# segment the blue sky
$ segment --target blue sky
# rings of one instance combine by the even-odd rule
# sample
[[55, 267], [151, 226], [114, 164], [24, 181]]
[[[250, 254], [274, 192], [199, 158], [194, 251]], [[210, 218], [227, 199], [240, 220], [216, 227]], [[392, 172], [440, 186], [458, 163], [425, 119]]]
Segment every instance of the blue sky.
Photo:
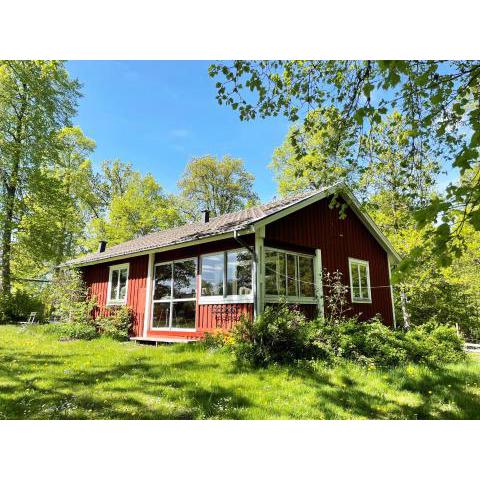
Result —
[[[208, 76], [209, 61], [71, 61], [66, 64], [69, 72], [83, 83], [83, 97], [80, 101], [78, 115], [75, 121], [83, 130], [85, 134], [96, 141], [97, 147], [93, 159], [97, 167], [103, 160], [118, 158], [125, 162], [130, 162], [138, 171], [152, 173], [167, 192], [176, 192], [176, 183], [191, 157], [212, 154], [220, 157], [227, 154], [244, 160], [247, 170], [256, 175], [255, 189], [263, 202], [270, 199], [276, 194], [276, 184], [269, 166], [274, 148], [282, 144], [290, 124], [283, 118], [256, 119], [250, 122], [241, 122], [237, 114], [228, 107], [218, 105], [215, 98], [215, 80]], [[438, 184], [440, 191], [459, 174], [449, 169], [447, 175], [441, 175]]]
[[80, 101], [76, 122], [86, 135], [96, 140], [97, 148], [92, 160], [98, 165], [104, 160], [117, 158], [133, 164], [134, 168], [144, 173], [151, 172], [168, 192], [176, 192], [176, 183], [191, 157], [209, 154], [220, 156], [227, 154], [245, 160], [246, 168], [256, 176], [255, 189], [263, 201], [270, 199], [276, 192], [276, 185], [271, 171], [268, 167], [275, 147], [281, 144], [288, 130], [289, 124], [284, 118], [259, 119], [252, 122], [241, 122], [237, 114], [229, 108], [217, 104], [215, 97], [215, 81], [208, 76], [209, 61], [72, 61], [67, 63], [68, 72], [83, 83], [83, 97]]

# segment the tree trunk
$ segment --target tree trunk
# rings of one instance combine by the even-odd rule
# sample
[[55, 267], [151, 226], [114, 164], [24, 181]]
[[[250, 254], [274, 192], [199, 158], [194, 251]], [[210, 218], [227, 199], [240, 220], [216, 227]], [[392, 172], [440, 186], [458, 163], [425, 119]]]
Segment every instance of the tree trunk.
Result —
[[4, 185], [5, 196], [1, 237], [2, 259], [0, 293], [2, 297], [9, 297], [11, 294], [11, 260], [12, 238], [14, 227], [14, 221], [16, 197], [19, 188], [20, 176], [20, 169], [22, 160], [23, 148], [22, 142], [24, 130], [24, 118], [27, 107], [27, 85], [22, 82], [22, 89], [19, 93], [21, 100], [20, 108], [16, 119], [17, 121], [13, 138], [15, 148], [14, 150], [10, 175], [5, 172], [2, 180]]
[[11, 250], [13, 227], [13, 220], [15, 200], [15, 189], [9, 188], [6, 192], [4, 215], [1, 238], [2, 252], [1, 286], [0, 294], [4, 297], [9, 297], [11, 294]]
[[403, 318], [404, 329], [407, 330], [410, 328], [410, 315], [407, 309], [407, 301], [406, 294], [403, 287], [401, 287], [400, 294], [401, 306]]

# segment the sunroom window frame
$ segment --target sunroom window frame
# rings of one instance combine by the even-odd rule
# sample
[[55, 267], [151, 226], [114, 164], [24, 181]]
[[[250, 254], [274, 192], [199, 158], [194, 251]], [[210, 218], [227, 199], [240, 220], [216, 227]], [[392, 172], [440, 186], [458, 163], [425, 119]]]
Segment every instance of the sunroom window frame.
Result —
[[[319, 301], [316, 294], [312, 297], [305, 297], [300, 295], [301, 289], [300, 282], [301, 282], [300, 278], [299, 257], [302, 257], [310, 259], [312, 263], [313, 285], [314, 292], [317, 292], [318, 285], [316, 281], [315, 266], [315, 255], [280, 248], [265, 246], [263, 253], [263, 263], [265, 266], [264, 279], [265, 303], [278, 303], [284, 299], [289, 303], [296, 304], [315, 304]], [[268, 294], [266, 290], [266, 279], [267, 275], [266, 268], [266, 256], [268, 251], [282, 253], [285, 255], [285, 270], [284, 274], [285, 282], [285, 292], [288, 292], [286, 274], [287, 276], [287, 264], [286, 255], [294, 255], [297, 275], [297, 284], [296, 288], [299, 293], [297, 296], [279, 295]]]
[[[198, 274], [198, 257], [188, 257], [179, 259], [154, 263], [153, 268], [151, 295], [151, 330], [158, 331], [196, 332], [197, 320], [197, 302], [198, 292], [197, 294], [198, 284], [197, 280]], [[195, 271], [196, 293], [194, 297], [182, 298], [177, 299], [173, 298], [174, 284], [174, 264], [184, 262], [186, 261], [194, 261], [195, 265]], [[195, 328], [187, 328], [171, 327], [173, 320], [173, 303], [184, 302], [188, 302], [186, 301], [195, 302]], [[161, 265], [171, 265], [170, 292], [170, 298], [159, 299], [157, 300], [154, 299], [155, 291], [155, 281], [156, 267]], [[153, 315], [155, 303], [167, 303], [170, 305], [169, 310], [169, 327], [153, 327]]]
[[[241, 247], [242, 248], [229, 249], [206, 253], [199, 256], [199, 292], [198, 301], [199, 305], [220, 304], [243, 303], [253, 303], [254, 299], [254, 288], [255, 282], [253, 261], [254, 263], [253, 255], [247, 248]], [[227, 264], [228, 258], [228, 253], [235, 252], [241, 252], [245, 251], [250, 254], [251, 268], [251, 293], [247, 295], [227, 295], [227, 272], [228, 268]], [[202, 295], [203, 262], [203, 258], [223, 254], [223, 295]]]
[[[126, 305], [128, 296], [129, 273], [129, 269], [130, 263], [125, 263], [121, 264], [109, 265], [109, 276], [107, 292], [107, 301], [106, 306], [117, 306]], [[117, 270], [119, 271], [127, 269], [127, 275], [125, 291], [125, 295], [123, 299], [111, 299], [112, 285], [112, 281], [113, 271]], [[118, 295], [120, 292], [120, 272], [118, 278]]]
[[[370, 276], [369, 261], [350, 257], [348, 259], [348, 264], [350, 284], [350, 295], [352, 303], [356, 303], [371, 304], [372, 302]], [[357, 264], [358, 277], [360, 283], [359, 288], [361, 294], [362, 288], [362, 281], [360, 275], [359, 266], [362, 265], [366, 266], [367, 286], [368, 298], [363, 297], [361, 298], [354, 298], [354, 291], [352, 271], [352, 264]]]

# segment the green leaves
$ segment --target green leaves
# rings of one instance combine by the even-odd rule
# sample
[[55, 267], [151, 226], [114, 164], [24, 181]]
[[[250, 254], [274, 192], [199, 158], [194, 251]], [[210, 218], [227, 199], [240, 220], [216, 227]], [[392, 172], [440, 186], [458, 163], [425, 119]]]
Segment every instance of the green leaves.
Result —
[[[242, 120], [281, 115], [291, 121], [303, 121], [304, 133], [317, 134], [308, 123], [309, 112], [324, 112], [331, 108], [338, 109], [342, 123], [355, 124], [348, 132], [340, 127], [338, 144], [347, 144], [347, 139], [339, 137], [345, 134], [359, 149], [361, 141], [358, 132], [362, 130], [366, 137], [390, 114], [397, 110], [407, 122], [406, 133], [398, 138], [397, 146], [407, 150], [403, 158], [398, 157], [398, 166], [410, 175], [409, 183], [422, 174], [422, 166], [434, 159], [442, 160], [446, 169], [459, 169], [461, 174], [469, 174], [478, 162], [478, 149], [480, 145], [480, 61], [407, 61], [399, 60], [363, 61], [253, 61], [237, 63], [224, 76], [222, 67], [215, 67], [216, 77], [223, 77], [217, 84], [217, 91], [222, 99], [228, 99], [232, 108], [237, 110]], [[458, 205], [454, 186], [446, 194], [444, 201], [437, 213], [444, 213], [451, 217]], [[243, 105], [235, 86], [246, 82], [250, 85], [251, 95]], [[299, 139], [293, 143], [297, 162], [301, 162], [301, 155], [310, 155]], [[449, 249], [461, 234], [462, 226], [452, 233], [448, 242], [437, 244], [442, 248]], [[348, 158], [352, 168], [357, 168], [353, 154]], [[303, 178], [302, 172], [296, 171], [293, 178]], [[478, 197], [473, 194], [472, 199], [478, 204]], [[429, 221], [436, 222], [430, 214]]]

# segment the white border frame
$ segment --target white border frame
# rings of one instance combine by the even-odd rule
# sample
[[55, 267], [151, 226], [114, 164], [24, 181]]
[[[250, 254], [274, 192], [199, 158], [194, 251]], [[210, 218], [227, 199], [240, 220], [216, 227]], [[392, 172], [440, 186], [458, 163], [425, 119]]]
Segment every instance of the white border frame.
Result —
[[[173, 277], [174, 269], [173, 267], [175, 263], [179, 263], [190, 260], [195, 262], [195, 277], [196, 289], [197, 291], [198, 261], [197, 257], [188, 257], [186, 258], [154, 263], [153, 267], [152, 278], [151, 298], [150, 317], [150, 329], [156, 331], [160, 331], [197, 332], [197, 294], [193, 297], [178, 299], [173, 299]], [[195, 328], [165, 327], [153, 327], [153, 309], [155, 303], [166, 303], [170, 304], [169, 320], [169, 324], [172, 325], [172, 315], [173, 310], [170, 306], [174, 303], [178, 303], [183, 301], [186, 302], [195, 302]], [[168, 299], [154, 300], [153, 296], [155, 291], [154, 284], [156, 267], [162, 265], [172, 265], [172, 271], [170, 291], [171, 298]]]
[[[107, 298], [106, 305], [107, 307], [112, 306], [119, 306], [127, 304], [128, 293], [129, 273], [129, 269], [130, 263], [124, 263], [122, 264], [117, 264], [109, 266], [109, 276], [107, 292]], [[110, 298], [112, 286], [112, 274], [114, 270], [121, 270], [123, 269], [127, 269], [127, 278], [126, 285], [125, 296], [123, 300], [111, 300]]]
[[[350, 291], [351, 303], [371, 304], [372, 302], [371, 287], [370, 278], [369, 261], [359, 259], [351, 257], [348, 257], [348, 264], [350, 284]], [[354, 299], [353, 295], [353, 291], [352, 272], [351, 267], [353, 263], [364, 265], [366, 266], [367, 278], [367, 284], [368, 298]]]
[[[265, 284], [265, 303], [279, 303], [284, 297], [288, 303], [297, 304], [317, 304], [318, 300], [316, 296], [312, 297], [305, 297], [295, 296], [297, 297], [267, 294], [266, 289], [266, 281]], [[266, 258], [266, 253], [270, 251], [293, 255], [297, 257], [296, 263], [296, 269], [298, 274], [298, 257], [303, 256], [301, 257], [309, 258], [312, 262], [313, 270], [314, 292], [317, 291], [316, 277], [315, 272], [315, 255], [307, 254], [290, 250], [287, 250], [274, 247], [264, 246], [264, 255]], [[266, 267], [266, 259], [264, 258], [265, 269]], [[286, 271], [283, 276], [286, 276]], [[297, 282], [300, 280], [297, 277]], [[266, 277], [266, 271], [265, 273], [265, 279]], [[297, 289], [299, 286], [297, 283]]]
[[[220, 304], [245, 303], [254, 303], [254, 286], [256, 280], [254, 276], [254, 258], [250, 251], [251, 258], [251, 277], [252, 293], [248, 295], [225, 295], [227, 282], [227, 255], [229, 252], [248, 251], [244, 246], [240, 248], [223, 250], [214, 252], [206, 253], [199, 256], [199, 292], [198, 299], [199, 305]], [[208, 296], [203, 296], [201, 291], [202, 287], [202, 261], [203, 257], [213, 256], [223, 254], [224, 259], [223, 278], [223, 287], [224, 295]]]

